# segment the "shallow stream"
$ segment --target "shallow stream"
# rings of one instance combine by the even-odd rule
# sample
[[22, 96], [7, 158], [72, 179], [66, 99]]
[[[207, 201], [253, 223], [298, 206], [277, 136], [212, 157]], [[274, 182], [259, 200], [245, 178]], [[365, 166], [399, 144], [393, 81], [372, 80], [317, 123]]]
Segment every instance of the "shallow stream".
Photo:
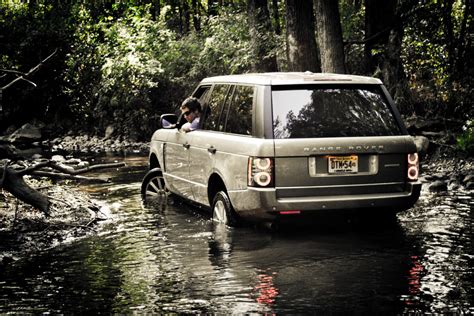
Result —
[[414, 312], [474, 313], [473, 274], [474, 270], [473, 223], [473, 194], [460, 191], [448, 194], [433, 194], [423, 191], [420, 201], [410, 210], [399, 214], [396, 221], [388, 223], [348, 223], [345, 218], [331, 227], [322, 227], [317, 224], [273, 232], [253, 227], [227, 228], [212, 222], [207, 214], [193, 207], [174, 200], [147, 206], [142, 205], [139, 193], [141, 180], [146, 170], [146, 157], [112, 158], [126, 161], [127, 167], [99, 174], [112, 177], [112, 183], [83, 186], [101, 206], [108, 219], [100, 224], [95, 233], [13, 263], [0, 276], [0, 312], [39, 313], [206, 313], [230, 314], [254, 313], [303, 314], [323, 312], [376, 313], [396, 314]]

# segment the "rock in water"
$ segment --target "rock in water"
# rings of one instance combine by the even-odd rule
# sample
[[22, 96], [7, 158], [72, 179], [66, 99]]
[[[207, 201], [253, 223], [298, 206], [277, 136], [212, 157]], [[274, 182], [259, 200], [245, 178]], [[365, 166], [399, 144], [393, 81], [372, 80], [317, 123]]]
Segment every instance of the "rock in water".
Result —
[[429, 191], [434, 192], [438, 192], [447, 191], [448, 187], [447, 183], [448, 182], [439, 180], [434, 182], [428, 187]]
[[420, 155], [420, 159], [424, 158], [426, 155], [428, 151], [429, 145], [429, 141], [427, 137], [423, 136], [417, 136], [413, 137], [415, 144], [417, 148], [418, 154]]
[[36, 141], [39, 141], [42, 137], [41, 130], [37, 127], [27, 123], [17, 130], [11, 134], [8, 138], [8, 140], [12, 143], [32, 143]]
[[111, 137], [115, 130], [114, 126], [110, 125], [108, 126], [107, 127], [105, 133], [105, 139], [109, 139]]

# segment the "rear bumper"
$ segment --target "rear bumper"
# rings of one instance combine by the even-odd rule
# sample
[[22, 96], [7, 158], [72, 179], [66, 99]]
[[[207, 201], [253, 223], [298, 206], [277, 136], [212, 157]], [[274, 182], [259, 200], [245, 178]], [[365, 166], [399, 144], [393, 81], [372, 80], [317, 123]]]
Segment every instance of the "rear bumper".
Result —
[[421, 183], [417, 182], [415, 183], [406, 183], [404, 191], [400, 192], [347, 195], [336, 195], [293, 197], [285, 197], [277, 198], [276, 189], [272, 189], [250, 188], [244, 191], [229, 191], [229, 196], [236, 212], [243, 217], [250, 218], [266, 219], [270, 220], [275, 218], [281, 211], [290, 211], [297, 210], [307, 214], [314, 213], [330, 210], [346, 210], [376, 208], [384, 208], [394, 210], [404, 210], [410, 208], [415, 204], [419, 197], [421, 189]]

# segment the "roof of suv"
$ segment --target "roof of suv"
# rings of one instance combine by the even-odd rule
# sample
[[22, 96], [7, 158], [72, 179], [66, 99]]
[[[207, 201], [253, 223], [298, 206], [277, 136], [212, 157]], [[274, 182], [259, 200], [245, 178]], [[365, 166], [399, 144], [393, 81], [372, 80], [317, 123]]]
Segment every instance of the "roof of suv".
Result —
[[203, 79], [201, 83], [243, 83], [269, 85], [291, 85], [298, 84], [319, 83], [324, 84], [331, 83], [354, 84], [383, 84], [380, 80], [376, 78], [360, 76], [340, 74], [326, 73], [298, 72], [274, 72], [270, 73], [253, 73], [233, 75], [219, 76], [211, 77]]

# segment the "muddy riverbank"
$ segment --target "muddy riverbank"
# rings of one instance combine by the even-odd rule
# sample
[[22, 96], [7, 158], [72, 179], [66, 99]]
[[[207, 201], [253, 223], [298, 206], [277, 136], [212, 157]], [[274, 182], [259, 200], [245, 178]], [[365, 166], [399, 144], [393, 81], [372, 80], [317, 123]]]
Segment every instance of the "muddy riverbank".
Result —
[[81, 190], [73, 183], [65, 181], [58, 184], [46, 179], [34, 179], [30, 177], [25, 177], [28, 184], [49, 197], [51, 204], [48, 215], [25, 203], [20, 201], [4, 190], [0, 197], [0, 270], [6, 265], [11, 263], [28, 255], [38, 254], [45, 250], [94, 233], [96, 224], [108, 218], [92, 200], [88, 193]]

